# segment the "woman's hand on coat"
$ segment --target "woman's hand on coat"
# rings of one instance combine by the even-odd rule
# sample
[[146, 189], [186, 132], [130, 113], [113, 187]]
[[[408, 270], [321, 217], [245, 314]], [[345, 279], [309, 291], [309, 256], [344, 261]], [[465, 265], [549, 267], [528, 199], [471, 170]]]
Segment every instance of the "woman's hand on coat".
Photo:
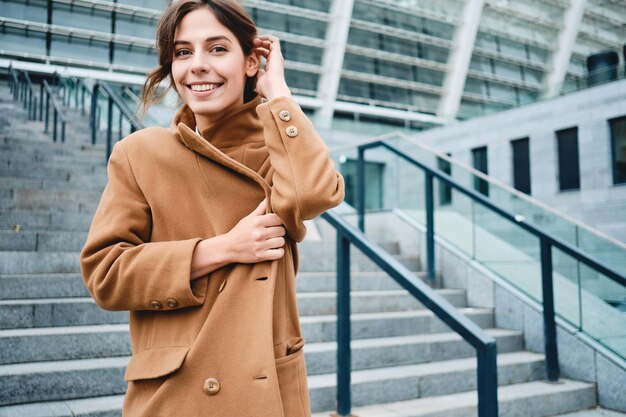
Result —
[[253, 263], [278, 259], [284, 255], [284, 247], [285, 241], [284, 236], [286, 232], [281, 219], [277, 214], [273, 213], [265, 214], [265, 209], [267, 202], [265, 199], [257, 206], [254, 211], [239, 221], [236, 226], [232, 229], [224, 236], [227, 246], [226, 250], [230, 253], [229, 259], [233, 262], [246, 263]]
[[269, 100], [275, 97], [282, 96], [291, 97], [291, 93], [286, 83], [284, 73], [284, 59], [281, 51], [279, 39], [272, 35], [262, 35], [254, 39], [253, 44], [258, 55], [266, 59], [265, 69], [260, 68], [257, 74], [256, 90], [259, 95]]

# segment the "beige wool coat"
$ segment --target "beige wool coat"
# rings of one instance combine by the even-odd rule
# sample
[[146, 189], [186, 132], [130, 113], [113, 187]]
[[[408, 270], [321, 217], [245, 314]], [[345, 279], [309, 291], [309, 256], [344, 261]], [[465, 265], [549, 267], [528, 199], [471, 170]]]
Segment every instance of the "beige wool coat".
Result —
[[[311, 414], [301, 331], [294, 284], [299, 261], [296, 243], [303, 240], [306, 230], [302, 220], [311, 219], [340, 203], [344, 197], [344, 180], [329, 157], [328, 149], [296, 101], [280, 96], [264, 103], [259, 96], [224, 115], [198, 136], [192, 111], [185, 105], [178, 111], [170, 128], [151, 127], [134, 133], [115, 144], [108, 166], [108, 180], [80, 256], [82, 278], [97, 304], [105, 310], [129, 310], [132, 357], [124, 374], [128, 385], [123, 405], [123, 417], [307, 417]], [[287, 231], [284, 257], [277, 260], [251, 264], [233, 263], [194, 280], [189, 277], [194, 246], [204, 239], [228, 232], [266, 197], [269, 203], [265, 211], [279, 214]]]

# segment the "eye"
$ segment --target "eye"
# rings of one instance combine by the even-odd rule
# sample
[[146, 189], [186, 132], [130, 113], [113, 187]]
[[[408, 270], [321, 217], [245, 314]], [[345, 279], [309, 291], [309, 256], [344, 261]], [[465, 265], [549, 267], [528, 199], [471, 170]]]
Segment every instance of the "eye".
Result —
[[190, 55], [191, 53], [192, 52], [188, 49], [180, 49], [175, 51], [175, 56], [179, 56]]
[[227, 52], [227, 49], [221, 46], [216, 46], [210, 49], [211, 52]]

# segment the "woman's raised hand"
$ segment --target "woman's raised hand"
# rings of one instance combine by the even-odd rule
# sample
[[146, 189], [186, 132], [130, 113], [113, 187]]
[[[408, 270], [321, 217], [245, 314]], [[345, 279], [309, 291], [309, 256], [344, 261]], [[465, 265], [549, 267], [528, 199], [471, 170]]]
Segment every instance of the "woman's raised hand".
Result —
[[284, 59], [281, 51], [279, 39], [272, 35], [262, 35], [254, 39], [254, 44], [255, 50], [259, 57], [264, 57], [266, 61], [265, 69], [260, 68], [257, 74], [256, 90], [259, 95], [269, 100], [275, 97], [282, 96], [291, 97], [291, 93], [286, 83], [284, 73]]
[[265, 214], [266, 199], [264, 199], [253, 212], [243, 218], [225, 235], [227, 248], [224, 248], [231, 253], [230, 257], [233, 262], [248, 263], [253, 263], [281, 258], [284, 254], [284, 247], [285, 241], [284, 236], [286, 232], [282, 221], [278, 215], [274, 213]]

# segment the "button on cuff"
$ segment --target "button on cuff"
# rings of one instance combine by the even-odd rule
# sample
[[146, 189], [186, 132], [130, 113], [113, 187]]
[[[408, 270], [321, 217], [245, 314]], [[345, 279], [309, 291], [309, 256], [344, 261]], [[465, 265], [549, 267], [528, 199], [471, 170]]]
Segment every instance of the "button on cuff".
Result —
[[299, 132], [296, 126], [288, 126], [285, 131], [287, 135], [287, 136], [292, 137], [292, 138], [297, 136]]
[[168, 298], [167, 303], [170, 308], [177, 308], [179, 306], [179, 302], [175, 299], [169, 299]]
[[283, 121], [287, 122], [291, 120], [291, 113], [287, 110], [281, 110], [279, 113], [279, 118]]
[[156, 300], [152, 300], [150, 304], [151, 306], [154, 310], [158, 310], [162, 308], [162, 304], [158, 301]]

